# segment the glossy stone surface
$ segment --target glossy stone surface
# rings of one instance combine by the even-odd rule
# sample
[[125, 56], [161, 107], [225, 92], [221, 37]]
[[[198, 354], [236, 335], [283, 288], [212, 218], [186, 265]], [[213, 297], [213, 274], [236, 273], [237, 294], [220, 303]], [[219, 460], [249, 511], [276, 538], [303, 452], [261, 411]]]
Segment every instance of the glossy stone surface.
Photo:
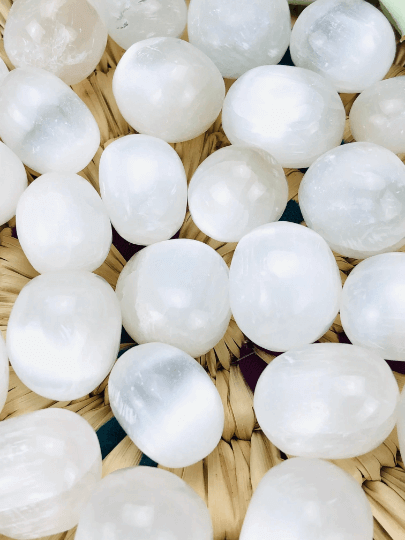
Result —
[[104, 379], [112, 368], [117, 356], [121, 334], [121, 315], [119, 305], [112, 289], [105, 280], [91, 273], [77, 270], [46, 273], [35, 278], [22, 289], [12, 309], [7, 331], [7, 348], [10, 361], [17, 375], [26, 386], [38, 394], [52, 400], [69, 401], [84, 396], [95, 389]]
[[139, 539], [146, 540], [211, 540], [213, 536], [211, 520], [208, 510], [204, 502], [191, 487], [175, 474], [161, 469], [142, 466], [118, 470], [110, 474], [99, 483], [81, 516], [75, 540], [98, 540], [102, 538], [113, 540]]
[[370, 505], [364, 492], [359, 484], [347, 473], [333, 464], [325, 461], [313, 459], [294, 458], [286, 461], [270, 469], [262, 479], [252, 497], [243, 525], [240, 540], [271, 540], [275, 539], [324, 540], [373, 540], [373, 518]]
[[4, 34], [4, 44], [6, 52], [13, 65], [17, 67], [37, 67], [51, 72], [62, 79], [68, 85], [76, 84], [89, 76], [99, 63], [107, 42], [107, 30], [97, 13], [86, 0], [15, 0], [7, 17]]
[[114, 366], [109, 379], [109, 395], [112, 411], [120, 424], [138, 448], [151, 459], [160, 464], [170, 468], [186, 467], [199, 461], [212, 452], [219, 442], [224, 428], [224, 411], [220, 396], [215, 386], [201, 365], [186, 353], [170, 345], [159, 343], [148, 343], [134, 347], [122, 355]]
[[128, 123], [138, 132], [158, 137], [170, 143], [190, 140], [205, 132], [217, 118], [221, 110], [225, 94], [225, 85], [218, 68], [205, 54], [189, 43], [180, 39], [157, 37], [139, 42], [131, 46], [119, 62], [113, 78], [113, 90], [120, 112]]
[[14, 69], [7, 75], [0, 86], [0, 136], [5, 144], [14, 151], [24, 164], [41, 174], [54, 171], [66, 173], [81, 171], [92, 159], [100, 144], [100, 132], [92, 113], [78, 96], [62, 80], [50, 73], [36, 68]]
[[68, 530], [77, 524], [82, 507], [86, 504], [95, 486], [101, 480], [101, 452], [97, 437], [92, 427], [78, 414], [59, 408], [49, 408], [9, 419], [0, 423], [0, 533], [19, 540], [28, 540], [55, 534]]
[[101, 195], [115, 229], [127, 241], [140, 245], [146, 245], [169, 239], [179, 230], [184, 220], [187, 203], [187, 180], [184, 167], [177, 153], [170, 145], [158, 138], [138, 134], [123, 137], [110, 144], [103, 153], [100, 161], [99, 176]]
[[158, 243], [147, 247], [133, 256], [124, 268], [118, 280], [116, 292], [121, 304], [124, 328], [137, 343], [160, 342], [170, 344], [186, 352], [194, 358], [206, 353], [219, 342], [224, 335], [230, 319], [228, 268], [219, 254], [202, 242], [186, 239], [177, 239]]
[[322, 235], [334, 251], [347, 257], [364, 258], [384, 252], [396, 250], [405, 244], [405, 165], [390, 151], [374, 144], [361, 142], [344, 145], [330, 151], [316, 161], [305, 174], [299, 189], [299, 203], [306, 225]]
[[287, 0], [257, 0], [253, 2], [248, 0], [194, 0], [190, 4], [188, 16], [188, 34], [190, 42], [210, 57], [220, 70], [223, 77], [234, 79], [251, 69], [262, 65], [277, 64], [283, 57], [289, 44], [291, 29], [291, 18]]
[[296, 67], [278, 65], [258, 67], [247, 72], [233, 84], [225, 99], [222, 113], [223, 129], [232, 144], [242, 144], [262, 148], [271, 154], [283, 167], [298, 168], [307, 167], [325, 152], [339, 145], [342, 141], [346, 116], [342, 102], [337, 92], [328, 81], [316, 73]]
[[9, 149], [4, 143], [0, 142], [0, 225], [5, 224], [15, 215], [18, 201], [23, 192], [26, 188], [28, 184], [26, 171], [21, 161], [12, 150]]
[[362, 91], [384, 77], [393, 63], [396, 51], [395, 35], [392, 26], [384, 15], [377, 9], [363, 0], [317, 0], [301, 13], [292, 30], [290, 50], [294, 64], [300, 67], [312, 70], [326, 77], [336, 88], [339, 92], [354, 93]]
[[281, 352], [316, 341], [329, 329], [339, 310], [341, 291], [341, 282], [338, 268], [332, 253], [325, 241], [317, 234], [303, 226], [287, 222], [278, 222], [261, 226], [244, 236], [236, 248], [230, 270], [230, 299], [232, 314], [243, 333], [256, 344], [269, 350]]
[[9, 71], [6, 65], [2, 59], [0, 57], [0, 84], [6, 75], [8, 75]]
[[238, 146], [228, 146], [213, 153], [198, 167], [190, 182], [188, 195], [189, 207], [193, 220], [200, 230], [215, 240], [226, 242], [237, 242], [247, 233], [259, 226], [279, 219], [285, 209], [288, 198], [288, 186], [283, 169], [270, 154], [258, 148]]
[[6, 401], [7, 397], [9, 382], [9, 365], [6, 347], [2, 334], [0, 332], [0, 413], [3, 408]]

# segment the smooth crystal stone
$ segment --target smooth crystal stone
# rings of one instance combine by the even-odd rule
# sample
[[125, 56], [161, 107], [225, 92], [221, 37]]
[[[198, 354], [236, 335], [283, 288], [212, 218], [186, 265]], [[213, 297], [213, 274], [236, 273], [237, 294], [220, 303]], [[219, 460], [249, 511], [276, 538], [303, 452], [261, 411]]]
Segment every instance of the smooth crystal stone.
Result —
[[77, 414], [60, 408], [48, 408], [9, 419], [0, 423], [0, 534], [20, 540], [28, 540], [59, 533], [68, 530], [77, 525], [82, 508], [87, 502], [95, 486], [101, 479], [101, 453], [97, 436], [87, 421]]
[[188, 34], [190, 42], [204, 52], [217, 66], [224, 77], [233, 79], [237, 78], [249, 70], [262, 65], [277, 64], [282, 58], [288, 48], [291, 30], [291, 17], [287, 0], [257, 0], [253, 2], [249, 0], [193, 0], [190, 5], [188, 16]]
[[0, 142], [0, 226], [9, 221], [16, 213], [17, 204], [20, 197], [28, 185], [27, 176], [25, 169], [21, 161], [12, 150], [9, 149], [4, 143]]
[[226, 242], [237, 242], [247, 233], [259, 226], [279, 219], [284, 211], [288, 200], [288, 186], [283, 169], [270, 154], [258, 148], [239, 146], [228, 146], [213, 153], [198, 167], [190, 182], [188, 196], [190, 212], [193, 220], [200, 230], [215, 240]]
[[95, 9], [86, 0], [15, 0], [7, 17], [4, 33], [4, 46], [7, 54], [14, 66], [19, 67], [37, 67], [48, 71], [61, 78], [67, 85], [77, 84], [91, 74], [99, 62], [104, 52], [107, 40], [107, 31]]
[[322, 460], [314, 459], [292, 458], [270, 469], [262, 479], [254, 493], [248, 508], [239, 540], [327, 540], [373, 540], [373, 518], [370, 504], [361, 486], [347, 473], [333, 464]]
[[236, 248], [230, 270], [229, 282], [231, 311], [239, 327], [248, 338], [258, 345], [272, 351], [283, 352], [316, 341], [329, 329], [339, 310], [341, 291], [341, 281], [337, 265], [332, 253], [325, 241], [317, 234], [303, 226], [287, 222], [278, 222], [261, 226], [244, 236]]
[[38, 173], [55, 172], [79, 172], [91, 161], [100, 144], [100, 131], [92, 113], [79, 97], [62, 80], [50, 73], [36, 68], [14, 69], [7, 75], [0, 86], [0, 136], [6, 145], [13, 150], [23, 163]]
[[172, 345], [195, 357], [205, 354], [221, 340], [227, 330], [230, 319], [228, 268], [220, 255], [207, 245], [195, 240], [177, 239], [158, 243], [145, 248], [131, 258], [123, 269], [118, 280], [116, 292], [120, 301], [124, 327], [128, 333], [137, 343], [160, 342]]
[[145, 454], [159, 464], [172, 468], [186, 467], [200, 461], [213, 451], [220, 441], [224, 426], [224, 410], [220, 396], [213, 382], [199, 363], [186, 353], [179, 349], [163, 343], [148, 343], [134, 347], [122, 355], [113, 368], [109, 380], [109, 397], [112, 410], [119, 423], [138, 448]]
[[405, 166], [397, 156], [385, 148], [369, 143], [360, 142], [343, 145], [330, 151], [318, 159], [305, 174], [299, 189], [299, 204], [307, 226], [319, 233], [328, 243], [334, 251], [344, 256], [356, 258], [364, 258], [384, 252], [396, 250], [405, 244]]
[[184, 167], [176, 151], [166, 142], [154, 137], [136, 134], [123, 137], [110, 144], [103, 153], [100, 161], [99, 176], [101, 195], [113, 225], [121, 237], [134, 244], [146, 245], [169, 239], [180, 229], [185, 217], [187, 202], [187, 180]]
[[49, 273], [36, 277], [23, 288], [16, 300], [10, 316], [7, 332], [7, 348], [10, 361], [17, 375], [26, 386], [38, 394], [52, 400], [63, 401], [70, 401], [86, 395], [95, 389], [109, 373], [117, 357], [121, 334], [121, 316], [119, 304], [111, 287], [104, 279], [88, 272], [76, 270]]
[[0, 57], [0, 85], [7, 74], [8, 76], [9, 71], [6, 65], [2, 59]]
[[144, 40], [131, 46], [119, 62], [113, 78], [113, 92], [120, 111], [127, 122], [138, 132], [154, 136], [172, 143], [190, 140], [205, 132], [217, 118], [221, 110], [225, 94], [225, 87], [223, 79], [217, 67], [204, 53], [186, 41], [174, 38], [157, 37]]
[[258, 147], [270, 153], [283, 167], [296, 168], [307, 167], [328, 150], [341, 144], [345, 124], [346, 116], [342, 101], [333, 86], [323, 77], [311, 71], [295, 67], [278, 65], [257, 67], [247, 72], [232, 85], [224, 101], [222, 117], [223, 128], [231, 143]]
[[0, 331], [0, 413], [3, 408], [6, 401], [7, 397], [9, 382], [9, 364], [6, 347], [6, 345], [2, 335]]
[[204, 502], [191, 487], [176, 475], [162, 469], [143, 466], [120, 469], [110, 474], [100, 482], [82, 512], [74, 540], [128, 540], [132, 539], [147, 540], [212, 540], [213, 533], [210, 515]]

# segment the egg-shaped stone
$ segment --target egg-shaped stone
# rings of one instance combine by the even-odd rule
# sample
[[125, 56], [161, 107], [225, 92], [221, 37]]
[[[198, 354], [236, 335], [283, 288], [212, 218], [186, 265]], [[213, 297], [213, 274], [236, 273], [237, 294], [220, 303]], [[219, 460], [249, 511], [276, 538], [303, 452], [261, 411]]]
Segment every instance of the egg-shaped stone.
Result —
[[185, 217], [187, 202], [187, 180], [184, 167], [176, 151], [166, 142], [152, 136], [136, 134], [123, 137], [110, 144], [103, 153], [100, 161], [99, 178], [101, 195], [112, 223], [121, 237], [134, 244], [146, 245], [169, 239], [180, 229]]
[[6, 347], [6, 344], [0, 331], [0, 413], [3, 408], [6, 401], [7, 397], [9, 382], [9, 365]]
[[283, 352], [316, 341], [329, 329], [339, 310], [342, 285], [338, 268], [332, 253], [325, 241], [317, 234], [303, 226], [288, 222], [278, 222], [261, 226], [244, 236], [236, 248], [230, 270], [230, 301], [232, 314], [241, 330], [251, 340], [258, 345], [272, 351]]
[[291, 30], [291, 17], [287, 0], [258, 0], [254, 2], [247, 0], [193, 0], [190, 5], [188, 15], [188, 34], [190, 42], [204, 52], [217, 66], [224, 77], [233, 79], [237, 78], [249, 70], [258, 66], [278, 64], [288, 48]]
[[0, 534], [19, 540], [30, 540], [63, 532], [77, 525], [81, 511], [101, 478], [101, 454], [99, 442], [93, 428], [78, 414], [59, 408], [48, 408], [9, 419], [0, 423]]
[[334, 87], [323, 77], [311, 71], [291, 66], [278, 65], [257, 67], [247, 72], [234, 83], [227, 94], [223, 107], [222, 120], [225, 133], [232, 144], [241, 144], [258, 147], [270, 153], [283, 167], [294, 168], [302, 168], [307, 167], [328, 150], [341, 144], [346, 117], [342, 101]]
[[36, 277], [24, 287], [15, 301], [9, 320], [7, 332], [7, 348], [10, 361], [17, 375], [28, 388], [40, 395], [52, 400], [69, 401], [84, 396], [94, 390], [109, 373], [117, 357], [121, 334], [121, 316], [119, 304], [111, 287], [104, 279], [91, 273], [77, 270], [46, 273]]
[[220, 396], [215, 386], [201, 365], [184, 351], [163, 343], [148, 343], [134, 347], [122, 355], [113, 368], [109, 380], [109, 397], [112, 410], [119, 423], [138, 448], [150, 458], [162, 465], [173, 468], [186, 467], [200, 461], [213, 451], [219, 442], [224, 428], [224, 410]]
[[99, 62], [104, 52], [107, 40], [107, 29], [94, 8], [86, 0], [15, 0], [8, 14], [4, 31], [4, 47], [9, 58], [15, 67], [36, 67], [49, 71], [62, 79], [67, 85], [77, 84], [91, 74]]
[[138, 132], [160, 138], [171, 143], [190, 140], [205, 132], [217, 118], [221, 110], [225, 94], [225, 87], [223, 79], [217, 67], [204, 53], [186, 41], [174, 38], [157, 37], [143, 40], [131, 46], [119, 62], [113, 78], [113, 92], [120, 111], [127, 122]]
[[55, 172], [78, 172], [88, 165], [99, 147], [100, 141], [100, 131], [92, 113], [79, 97], [66, 84], [53, 74], [37, 68], [20, 68], [12, 71], [4, 78], [0, 87], [0, 136], [5, 144], [14, 151], [23, 163], [38, 173]]
[[198, 167], [191, 180], [188, 193], [189, 207], [193, 221], [201, 231], [216, 240], [226, 242], [237, 242], [246, 234], [258, 226], [278, 220], [284, 211], [288, 200], [288, 185], [283, 169], [271, 155], [258, 148], [232, 145], [221, 149], [213, 153]]
[[205, 354], [221, 340], [227, 329], [230, 320], [229, 289], [228, 269], [223, 259], [215, 250], [199, 241], [186, 239], [177, 239], [157, 243], [147, 247], [132, 257], [124, 268], [118, 280], [116, 292], [120, 301], [124, 328], [137, 343], [160, 342], [175, 346], [194, 357]]
[[28, 184], [26, 171], [21, 161], [12, 150], [9, 149], [4, 143], [0, 142], [0, 225], [5, 224], [15, 215], [18, 201]]
[[276, 539], [323, 540], [373, 540], [373, 517], [370, 505], [362, 488], [350, 475], [332, 463], [316, 459], [292, 458], [270, 469], [261, 480], [251, 499], [243, 525], [240, 540]]
[[361, 259], [374, 255], [398, 249], [405, 244], [405, 166], [397, 156], [385, 148], [369, 143], [360, 142], [341, 146], [330, 151], [321, 157], [309, 168], [300, 185], [299, 192], [299, 204], [307, 226], [319, 233], [328, 243], [334, 251], [344, 256]]
[[6, 75], [8, 75], [9, 71], [4, 61], [0, 58], [0, 84]]

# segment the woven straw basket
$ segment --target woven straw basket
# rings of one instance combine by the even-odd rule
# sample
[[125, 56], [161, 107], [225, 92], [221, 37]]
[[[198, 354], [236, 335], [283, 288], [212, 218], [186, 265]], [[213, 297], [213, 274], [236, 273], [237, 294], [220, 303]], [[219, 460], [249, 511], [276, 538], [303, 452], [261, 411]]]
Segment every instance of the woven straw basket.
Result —
[[[225, 336], [215, 348], [198, 360], [211, 376], [221, 396], [225, 411], [225, 425], [222, 438], [217, 448], [204, 460], [190, 467], [171, 470], [186, 481], [207, 503], [213, 522], [215, 540], [238, 540], [243, 519], [253, 492], [266, 471], [286, 458], [263, 434], [257, 424], [253, 409], [254, 370], [261, 369], [274, 357], [255, 348], [248, 356], [241, 349], [245, 338], [232, 319]], [[374, 516], [374, 540], [405, 540], [405, 468], [398, 451], [398, 442], [395, 430], [384, 443], [372, 452], [354, 459], [340, 460], [334, 462], [350, 473], [362, 486], [371, 504]], [[82, 415], [103, 438], [103, 475], [118, 469], [143, 463], [152, 465], [126, 435], [118, 432], [109, 404], [107, 379], [89, 395], [71, 402], [55, 402], [37, 395], [24, 386], [10, 367], [10, 385], [7, 402], [0, 416], [0, 420], [49, 407], [62, 407]], [[112, 93], [112, 80], [115, 68], [124, 51], [109, 39], [105, 53], [95, 73], [72, 88], [88, 106], [97, 120], [101, 133], [101, 145], [93, 160], [80, 174], [99, 191], [98, 166], [103, 149], [113, 140], [133, 132], [119, 112]], [[14, 231], [14, 219], [0, 228], [0, 326], [5, 338], [8, 319], [15, 299], [24, 285], [37, 274], [24, 255]], [[204, 134], [193, 140], [173, 145], [183, 162], [189, 180], [197, 167], [207, 156], [229, 143], [221, 128], [221, 118]], [[199, 231], [187, 214], [179, 237], [195, 239], [211, 246], [230, 264], [236, 244], [225, 244], [212, 240]], [[106, 261], [96, 272], [103, 277], [114, 287], [126, 260], [114, 245]], [[285, 170], [289, 186], [289, 221], [302, 221], [296, 201], [299, 185], [303, 175], [300, 170]], [[405, 43], [398, 45], [396, 60], [386, 78], [405, 75]], [[343, 331], [338, 316], [330, 330], [321, 338], [322, 342], [342, 342]], [[353, 267], [360, 261], [336, 256], [343, 283]], [[0, 0], [0, 31], [2, 35], [12, 0]], [[74, 530], [51, 536], [46, 540], [74, 540]], [[348, 115], [356, 95], [341, 95]], [[0, 39], [0, 56], [12, 68]], [[405, 382], [405, 375], [394, 373], [401, 390]], [[348, 124], [344, 137], [346, 143], [353, 141]], [[292, 7], [293, 22], [303, 7]], [[37, 176], [33, 171], [27, 170], [30, 183]], [[398, 362], [394, 366], [405, 373], [404, 364]], [[128, 348], [124, 338], [121, 349]], [[5, 536], [0, 535], [0, 540], [8, 540]]]

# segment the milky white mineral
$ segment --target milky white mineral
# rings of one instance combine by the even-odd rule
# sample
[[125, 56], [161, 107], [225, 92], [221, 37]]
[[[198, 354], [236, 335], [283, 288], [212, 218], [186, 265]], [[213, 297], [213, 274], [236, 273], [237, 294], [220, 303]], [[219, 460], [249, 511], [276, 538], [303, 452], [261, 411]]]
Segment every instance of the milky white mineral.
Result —
[[124, 268], [118, 280], [116, 292], [120, 301], [124, 328], [137, 343], [160, 342], [170, 344], [186, 352], [194, 358], [206, 353], [219, 342], [224, 335], [230, 319], [228, 268], [222, 258], [215, 250], [199, 241], [186, 239], [177, 239], [157, 243], [147, 247], [132, 257]]
[[18, 201], [28, 184], [26, 171], [21, 161], [12, 150], [9, 149], [4, 143], [0, 142], [0, 225], [6, 223], [15, 215]]
[[307, 226], [311, 228], [323, 236], [333, 250], [341, 255], [357, 258], [364, 258], [384, 252], [396, 250], [405, 244], [405, 166], [397, 156], [387, 149], [370, 143], [360, 142], [341, 146], [330, 151], [318, 159], [309, 169], [302, 180], [299, 191], [299, 204]]
[[9, 365], [6, 347], [2, 334], [0, 332], [0, 413], [3, 408], [6, 401], [8, 391], [9, 381]]
[[233, 84], [224, 101], [222, 117], [224, 131], [232, 144], [241, 144], [260, 147], [270, 153], [283, 167], [298, 168], [307, 167], [326, 151], [339, 145], [342, 140], [346, 116], [342, 102], [338, 94], [329, 81], [314, 72], [296, 67], [279, 65], [257, 67], [247, 72]]
[[86, 0], [15, 0], [7, 17], [4, 33], [4, 46], [7, 54], [14, 66], [19, 67], [26, 67], [31, 66], [44, 69], [56, 75], [69, 85], [76, 84], [89, 76], [99, 63], [107, 42], [107, 30], [96, 11]]
[[116, 359], [119, 347], [121, 331], [121, 316], [119, 304], [111, 287], [104, 279], [91, 273], [77, 270], [46, 273], [36, 277], [23, 288], [16, 300], [11, 313], [7, 331], [7, 348], [10, 361], [17, 375], [26, 386], [38, 394], [52, 400], [69, 401], [84, 396], [95, 389], [109, 373]]
[[6, 75], [8, 75], [9, 71], [6, 65], [2, 59], [0, 57], [0, 84]]
[[175, 474], [156, 468], [140, 466], [118, 470], [110, 474], [99, 483], [88, 503], [83, 510], [74, 540], [118, 540], [131, 539], [154, 540], [212, 540], [213, 533], [210, 515], [204, 502], [191, 487]]
[[152, 136], [136, 134], [123, 137], [110, 144], [103, 153], [100, 161], [99, 176], [101, 195], [111, 220], [118, 233], [129, 242], [140, 245], [146, 245], [169, 239], [179, 230], [184, 220], [187, 203], [187, 180], [183, 164], [175, 150], [166, 142]]
[[192, 178], [189, 187], [189, 206], [193, 221], [204, 233], [216, 240], [226, 242], [236, 242], [253, 229], [263, 224], [278, 220], [285, 209], [288, 198], [288, 186], [283, 169], [270, 154], [258, 148], [239, 146], [228, 146], [213, 153], [199, 166]]
[[101, 477], [101, 452], [97, 437], [92, 427], [78, 414], [59, 408], [49, 408], [9, 419], [0, 423], [0, 534], [20, 540], [28, 540], [59, 533], [70, 529], [79, 523], [79, 515]]
[[217, 118], [221, 110], [225, 94], [225, 87], [223, 79], [217, 67], [204, 53], [186, 41], [174, 38], [157, 37], [144, 40], [131, 46], [119, 62], [114, 75], [113, 84], [113, 92], [120, 111], [127, 122], [138, 132], [158, 137], [172, 143], [190, 140], [205, 132]]

